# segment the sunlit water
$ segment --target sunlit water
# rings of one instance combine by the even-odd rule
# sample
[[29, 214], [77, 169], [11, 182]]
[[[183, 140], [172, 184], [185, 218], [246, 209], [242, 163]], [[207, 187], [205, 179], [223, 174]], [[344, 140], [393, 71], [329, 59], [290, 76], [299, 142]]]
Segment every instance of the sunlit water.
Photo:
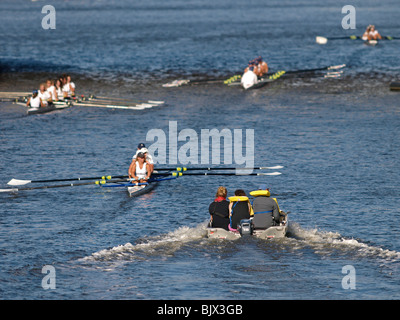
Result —
[[[200, 136], [201, 129], [254, 130], [255, 166], [283, 165], [282, 175], [273, 177], [189, 176], [161, 182], [151, 193], [130, 199], [125, 189], [88, 186], [0, 193], [0, 294], [3, 299], [392, 299], [399, 298], [399, 261], [400, 257], [398, 184], [399, 178], [399, 94], [388, 90], [388, 84], [398, 76], [398, 42], [384, 42], [375, 47], [365, 46], [362, 42], [338, 41], [322, 46], [315, 44], [315, 35], [336, 36], [354, 34], [341, 28], [341, 9], [335, 1], [327, 2], [306, 1], [295, 5], [290, 2], [254, 2], [253, 6], [239, 2], [147, 2], [139, 5], [126, 1], [69, 1], [57, 3], [57, 30], [42, 31], [40, 23], [42, 2], [4, 1], [0, 4], [2, 18], [0, 43], [1, 91], [29, 91], [41, 81], [64, 71], [72, 73], [80, 93], [163, 100], [167, 105], [140, 111], [77, 107], [38, 116], [26, 116], [24, 107], [6, 103], [0, 105], [0, 180], [2, 189], [10, 179], [45, 179], [126, 174], [131, 157], [139, 142], [145, 142], [150, 129], [161, 129], [168, 135], [170, 121], [176, 122], [178, 131], [190, 128]], [[238, 187], [250, 192], [261, 183], [267, 183], [283, 210], [291, 211], [288, 238], [270, 241], [243, 238], [236, 241], [211, 240], [206, 238], [208, 207], [219, 185], [227, 186], [230, 196]], [[262, 89], [246, 92], [239, 88], [213, 83], [165, 89], [161, 84], [177, 79], [226, 78], [241, 71], [249, 59], [261, 54], [268, 60], [271, 71], [304, 69], [343, 63], [349, 65], [341, 79], [323, 79], [320, 72], [303, 77], [287, 76]], [[399, 11], [396, 1], [388, 1], [383, 8], [371, 0], [357, 5], [358, 33], [373, 20], [382, 34], [397, 36]], [[43, 265], [53, 265], [56, 271], [56, 290], [43, 290]], [[347, 290], [342, 287], [343, 267], [349, 265], [356, 269], [356, 289]]]

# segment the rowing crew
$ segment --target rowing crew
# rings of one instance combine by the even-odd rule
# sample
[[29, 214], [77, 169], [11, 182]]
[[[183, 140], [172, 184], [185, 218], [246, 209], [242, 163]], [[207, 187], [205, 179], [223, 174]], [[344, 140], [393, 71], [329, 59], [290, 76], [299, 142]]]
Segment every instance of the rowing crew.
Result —
[[377, 30], [376, 30], [374, 25], [369, 25], [364, 33], [362, 37], [362, 40], [366, 40], [364, 41], [371, 40], [375, 40], [382, 39], [382, 37]]
[[236, 190], [234, 197], [229, 197], [230, 202], [226, 200], [227, 196], [227, 189], [222, 186], [218, 188], [214, 202], [211, 203], [209, 207], [209, 211], [211, 218], [209, 226], [215, 228], [222, 228], [228, 231], [236, 232], [239, 224], [242, 219], [252, 219], [252, 221], [254, 228], [264, 230], [276, 225], [280, 225], [284, 219], [286, 214], [282, 211], [280, 209], [276, 198], [270, 198], [270, 192], [266, 185], [261, 185], [258, 190], [249, 193], [255, 198], [251, 203], [250, 200], [246, 195], [244, 191], [240, 189]]
[[261, 77], [268, 72], [268, 67], [267, 63], [263, 60], [261, 56], [259, 56], [259, 57], [253, 60], [249, 61], [248, 67], [244, 70], [244, 74], [241, 78], [241, 82], [242, 86], [246, 89], [254, 85], [258, 82], [258, 78]]
[[142, 183], [147, 182], [150, 178], [154, 170], [154, 163], [151, 155], [149, 154], [147, 149], [143, 143], [140, 143], [137, 148], [136, 154], [132, 157], [132, 160], [128, 171], [129, 177], [132, 182], [135, 181], [135, 183]]
[[26, 106], [33, 108], [45, 107], [56, 101], [61, 101], [73, 98], [75, 95], [75, 84], [71, 80], [71, 76], [64, 74], [54, 81], [55, 80], [49, 79], [45, 83], [41, 83], [38, 90], [33, 90], [32, 95], [28, 100]]

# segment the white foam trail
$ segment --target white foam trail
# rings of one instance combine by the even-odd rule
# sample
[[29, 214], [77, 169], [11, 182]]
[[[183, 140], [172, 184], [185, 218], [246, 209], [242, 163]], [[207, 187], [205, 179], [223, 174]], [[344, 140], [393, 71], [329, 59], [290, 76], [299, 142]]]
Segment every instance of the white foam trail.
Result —
[[142, 239], [143, 242], [135, 244], [128, 243], [111, 248], [98, 251], [87, 257], [83, 258], [84, 261], [102, 260], [103, 261], [128, 260], [143, 259], [150, 255], [170, 256], [177, 250], [187, 243], [189, 242], [198, 240], [204, 238], [206, 234], [206, 224], [202, 224], [192, 228], [186, 226], [178, 228], [178, 229], [167, 234]]
[[362, 242], [363, 241], [350, 238], [346, 238], [335, 232], [326, 232], [315, 229], [311, 229], [307, 230], [302, 228], [296, 223], [291, 223], [289, 229], [290, 235], [295, 239], [297, 245], [301, 247], [305, 246], [309, 246], [314, 249], [316, 253], [329, 256], [335, 253], [350, 253], [355, 256], [364, 257], [378, 257], [387, 260], [400, 260], [400, 252], [381, 248], [376, 246], [372, 246]]
[[[201, 240], [207, 241], [206, 234], [206, 223], [201, 224], [192, 228], [184, 226], [166, 234], [139, 239], [137, 243], [133, 244], [129, 243], [98, 251], [82, 259], [82, 261], [88, 262], [93, 261], [103, 261], [112, 262], [112, 264], [118, 264], [125, 261], [147, 260], [151, 257], [166, 258], [171, 256], [178, 250], [188, 243]], [[302, 250], [309, 248], [323, 257], [328, 257], [338, 255], [342, 255], [362, 258], [365, 257], [380, 258], [386, 261], [400, 261], [400, 252], [381, 248], [364, 243], [360, 240], [350, 238], [346, 238], [335, 232], [326, 232], [315, 229], [305, 229], [296, 223], [291, 222], [289, 226], [288, 238], [285, 239], [285, 243], [295, 250]]]

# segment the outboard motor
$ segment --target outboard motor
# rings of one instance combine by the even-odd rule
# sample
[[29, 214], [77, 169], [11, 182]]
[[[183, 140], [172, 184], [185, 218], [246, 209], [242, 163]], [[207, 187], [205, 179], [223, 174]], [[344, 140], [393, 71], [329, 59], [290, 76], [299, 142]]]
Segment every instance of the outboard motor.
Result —
[[252, 220], [248, 219], [242, 219], [239, 224], [238, 226], [238, 230], [241, 236], [253, 235], [254, 227]]

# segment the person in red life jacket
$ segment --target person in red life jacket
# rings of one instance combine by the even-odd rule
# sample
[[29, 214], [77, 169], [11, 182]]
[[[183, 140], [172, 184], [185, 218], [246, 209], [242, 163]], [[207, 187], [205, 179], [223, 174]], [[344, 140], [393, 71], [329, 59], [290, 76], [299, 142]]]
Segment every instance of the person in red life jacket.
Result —
[[238, 226], [242, 219], [249, 219], [253, 215], [253, 211], [249, 200], [244, 191], [240, 189], [235, 191], [235, 196], [229, 198], [230, 202], [229, 206], [230, 218], [229, 231], [237, 231]]
[[211, 217], [210, 220], [209, 227], [218, 228], [222, 228], [229, 231], [228, 226], [230, 222], [229, 217], [229, 201], [226, 200], [227, 194], [227, 190], [224, 186], [220, 186], [217, 191], [215, 200], [210, 204], [209, 208], [209, 212]]

